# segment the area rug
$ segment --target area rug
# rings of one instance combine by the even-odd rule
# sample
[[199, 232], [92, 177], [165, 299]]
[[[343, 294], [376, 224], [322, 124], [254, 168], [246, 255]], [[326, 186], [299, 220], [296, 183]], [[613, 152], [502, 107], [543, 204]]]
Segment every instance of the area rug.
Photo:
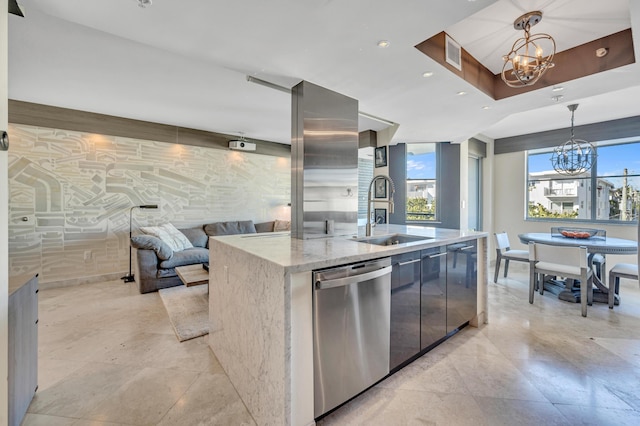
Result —
[[159, 290], [160, 296], [166, 309], [178, 340], [181, 342], [208, 334], [209, 330], [208, 301], [208, 285], [199, 285], [190, 287], [178, 286]]

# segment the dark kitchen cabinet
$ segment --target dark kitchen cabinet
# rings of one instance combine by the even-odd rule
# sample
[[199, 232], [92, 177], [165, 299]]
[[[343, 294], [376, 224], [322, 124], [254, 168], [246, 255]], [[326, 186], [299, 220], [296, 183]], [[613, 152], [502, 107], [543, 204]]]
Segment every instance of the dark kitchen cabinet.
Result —
[[420, 295], [421, 289], [421, 264], [420, 251], [392, 256], [391, 300], [390, 349], [390, 370], [399, 366], [420, 352], [421, 348], [420, 324], [421, 310], [420, 305], [421, 299]]
[[433, 345], [446, 336], [447, 302], [447, 252], [445, 247], [439, 247], [431, 249], [423, 250], [421, 256], [422, 277], [421, 280], [421, 336], [420, 340], [421, 349], [423, 350]]
[[477, 240], [472, 240], [447, 246], [447, 285], [446, 330], [447, 334], [459, 328], [477, 315]]
[[390, 346], [390, 371], [397, 370], [419, 354], [426, 352], [442, 342], [445, 338], [475, 317], [477, 312], [477, 240], [469, 241], [392, 256]]

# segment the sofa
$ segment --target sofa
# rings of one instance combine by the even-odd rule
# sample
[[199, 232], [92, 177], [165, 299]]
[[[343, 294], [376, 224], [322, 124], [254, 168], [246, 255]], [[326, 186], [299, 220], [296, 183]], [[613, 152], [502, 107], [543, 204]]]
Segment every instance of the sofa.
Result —
[[[171, 229], [178, 231], [180, 239], [187, 248], [182, 248], [178, 242], [178, 251], [172, 241], [168, 241], [152, 231], [158, 227], [147, 227], [140, 228], [143, 232], [131, 237], [132, 259], [134, 267], [135, 280], [141, 294], [156, 291], [160, 289], [181, 285], [182, 283], [175, 270], [176, 267], [209, 262], [209, 255], [208, 244], [210, 236], [259, 233], [264, 232], [285, 231], [290, 229], [290, 222], [277, 220], [255, 224], [250, 220], [245, 221], [234, 221], [216, 222], [189, 228], [177, 229], [170, 224]], [[153, 233], [151, 234], [144, 233], [145, 230]]]

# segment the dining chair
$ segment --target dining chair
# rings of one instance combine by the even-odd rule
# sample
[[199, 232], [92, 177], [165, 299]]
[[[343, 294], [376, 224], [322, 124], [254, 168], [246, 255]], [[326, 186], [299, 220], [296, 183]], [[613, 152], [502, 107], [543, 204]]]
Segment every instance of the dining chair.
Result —
[[[595, 253], [592, 257], [591, 263], [594, 269], [597, 276], [603, 284], [606, 285], [606, 259], [605, 255], [599, 253]], [[597, 238], [606, 239], [606, 230], [600, 229], [594, 229], [591, 231], [595, 231], [592, 237]], [[562, 235], [562, 231], [567, 229], [567, 227], [551, 227], [551, 235], [561, 237]]]
[[494, 233], [496, 244], [496, 260], [494, 278], [494, 283], [496, 283], [498, 278], [500, 266], [502, 259], [505, 259], [504, 273], [504, 277], [507, 278], [508, 269], [510, 260], [525, 262], [529, 262], [529, 252], [526, 250], [511, 250], [508, 236], [506, 232]]
[[[613, 266], [609, 272], [609, 289], [608, 300], [609, 308], [613, 310], [615, 298], [615, 294], [619, 294], [619, 286], [620, 278], [624, 278], [638, 280], [640, 285], [639, 267], [640, 269], [640, 246], [637, 255], [637, 263], [635, 264], [620, 263]], [[637, 241], [640, 242], [640, 218], [638, 218], [637, 231]]]
[[533, 303], [535, 290], [537, 287], [541, 295], [544, 291], [544, 275], [551, 275], [559, 276], [567, 279], [580, 280], [580, 294], [581, 312], [583, 317], [587, 317], [587, 305], [592, 305], [593, 295], [593, 272], [588, 263], [587, 251], [586, 247], [578, 247], [556, 246], [541, 244], [530, 242], [529, 247], [530, 279], [529, 277], [529, 303]]

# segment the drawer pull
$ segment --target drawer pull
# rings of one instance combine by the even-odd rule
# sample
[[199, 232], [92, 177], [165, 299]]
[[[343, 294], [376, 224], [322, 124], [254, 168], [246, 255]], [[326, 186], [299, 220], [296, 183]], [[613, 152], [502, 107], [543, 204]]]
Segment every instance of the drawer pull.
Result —
[[429, 255], [428, 258], [431, 259], [441, 257], [446, 255], [448, 253], [444, 252], [442, 253], [431, 255]]
[[400, 266], [404, 266], [410, 264], [415, 263], [420, 261], [420, 259], [415, 259], [410, 261], [400, 262], [397, 264]]

